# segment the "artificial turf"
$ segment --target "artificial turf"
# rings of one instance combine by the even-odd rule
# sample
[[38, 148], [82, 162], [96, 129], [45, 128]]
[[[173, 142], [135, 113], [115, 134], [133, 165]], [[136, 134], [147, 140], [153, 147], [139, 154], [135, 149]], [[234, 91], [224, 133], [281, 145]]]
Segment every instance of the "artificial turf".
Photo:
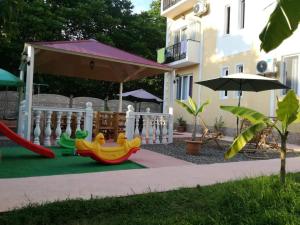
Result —
[[54, 159], [45, 158], [27, 150], [21, 147], [0, 147], [0, 178], [17, 178], [22, 177], [43, 176], [80, 173], [99, 172], [118, 170], [139, 169], [144, 167], [138, 164], [131, 161], [127, 161], [121, 164], [117, 165], [105, 165], [98, 163], [90, 158], [77, 156], [62, 156], [62, 149], [56, 148], [52, 148], [56, 155]]
[[230, 182], [210, 186], [184, 189], [160, 193], [151, 193], [133, 196], [85, 200], [70, 200], [41, 205], [31, 205], [25, 208], [4, 213], [0, 213], [0, 225], [7, 225], [95, 225], [210, 225], [300, 225], [300, 173], [288, 174], [287, 183], [284, 187], [280, 185], [278, 176], [268, 177], [263, 177]]

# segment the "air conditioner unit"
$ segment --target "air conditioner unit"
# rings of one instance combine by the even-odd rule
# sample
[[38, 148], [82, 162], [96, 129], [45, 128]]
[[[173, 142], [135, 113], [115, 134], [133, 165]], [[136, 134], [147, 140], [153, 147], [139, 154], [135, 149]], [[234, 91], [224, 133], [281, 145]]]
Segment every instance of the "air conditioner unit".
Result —
[[256, 69], [259, 74], [273, 74], [277, 72], [276, 59], [272, 58], [268, 58], [270, 59], [262, 59], [257, 62]]
[[198, 1], [193, 7], [193, 12], [195, 16], [200, 16], [204, 14], [208, 11], [208, 4], [203, 0], [202, 1]]

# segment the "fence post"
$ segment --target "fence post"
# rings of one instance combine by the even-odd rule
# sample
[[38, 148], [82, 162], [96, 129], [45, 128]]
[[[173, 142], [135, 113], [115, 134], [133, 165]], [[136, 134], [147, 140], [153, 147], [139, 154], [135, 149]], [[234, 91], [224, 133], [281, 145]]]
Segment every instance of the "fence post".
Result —
[[134, 109], [132, 105], [128, 105], [128, 109], [126, 113], [126, 117], [125, 130], [125, 134], [127, 139], [132, 139], [134, 136], [135, 120]]
[[88, 131], [88, 135], [86, 139], [86, 140], [91, 141], [92, 141], [93, 122], [93, 113], [92, 104], [91, 102], [87, 102], [86, 105], [85, 113], [84, 124], [84, 130]]

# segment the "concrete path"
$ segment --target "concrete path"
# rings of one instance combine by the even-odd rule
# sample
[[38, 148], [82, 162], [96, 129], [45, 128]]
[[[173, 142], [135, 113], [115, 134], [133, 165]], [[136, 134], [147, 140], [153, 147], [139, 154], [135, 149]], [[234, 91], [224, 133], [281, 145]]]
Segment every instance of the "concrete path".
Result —
[[179, 166], [194, 165], [194, 164], [189, 162], [172, 157], [158, 153], [148, 150], [142, 149], [135, 154], [133, 154], [130, 158], [130, 160], [142, 165], [143, 165], [148, 168], [153, 168], [168, 167]]
[[[171, 167], [166, 167], [143, 169], [115, 171], [96, 173], [65, 175], [11, 179], [0, 179], [0, 211], [5, 211], [32, 203], [38, 203], [77, 198], [89, 199], [92, 196], [102, 197], [111, 196], [120, 196], [138, 194], [153, 191], [164, 191], [177, 189], [183, 187], [194, 187], [197, 185], [209, 185], [221, 182], [249, 177], [265, 175], [278, 174], [280, 162], [278, 158], [270, 160], [252, 161], [212, 164], [208, 165], [190, 165]], [[287, 159], [287, 170], [290, 172], [300, 171], [300, 157], [296, 158], [291, 158]]]

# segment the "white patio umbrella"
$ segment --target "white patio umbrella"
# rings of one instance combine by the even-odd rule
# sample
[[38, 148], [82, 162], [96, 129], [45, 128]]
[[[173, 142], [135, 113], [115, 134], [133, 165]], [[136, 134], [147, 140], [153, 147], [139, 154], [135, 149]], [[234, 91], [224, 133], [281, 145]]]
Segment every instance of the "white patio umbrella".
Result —
[[[290, 89], [288, 87], [277, 80], [277, 79], [265, 77], [260, 75], [241, 73], [232, 74], [227, 76], [215, 78], [215, 79], [208, 80], [197, 82], [196, 83], [207, 87], [216, 91], [239, 91], [238, 107], [240, 105], [242, 91], [258, 92], [262, 91], [280, 89]], [[238, 133], [239, 120], [237, 117], [237, 135]]]
[[[139, 110], [140, 112], [141, 104], [141, 100], [148, 102], [157, 102], [161, 104], [163, 101], [162, 99], [148, 92], [143, 89], [138, 89], [136, 90], [127, 92], [123, 93], [122, 93], [122, 97], [127, 97], [130, 99], [128, 100], [133, 100], [135, 102], [135, 106], [133, 107], [137, 108], [136, 102], [138, 101], [139, 103]], [[118, 94], [119, 97], [121, 94]]]

